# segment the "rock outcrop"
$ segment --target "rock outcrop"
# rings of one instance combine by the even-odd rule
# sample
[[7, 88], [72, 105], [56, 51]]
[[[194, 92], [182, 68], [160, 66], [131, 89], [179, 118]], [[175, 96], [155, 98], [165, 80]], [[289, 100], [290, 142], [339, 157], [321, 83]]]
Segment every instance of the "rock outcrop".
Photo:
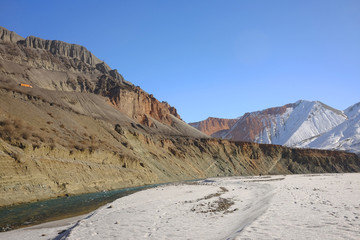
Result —
[[156, 123], [151, 119], [153, 119], [171, 126], [173, 122], [172, 118], [169, 116], [171, 115], [181, 120], [181, 119], [175, 108], [171, 107], [168, 103], [159, 101], [151, 95], [148, 94], [138, 87], [132, 87], [135, 88], [131, 91], [118, 87], [113, 89], [109, 96], [112, 104], [118, 108], [118, 109], [137, 121], [142, 124], [151, 127], [156, 127]]
[[34, 36], [30, 36], [25, 39], [24, 43], [25, 47], [29, 47], [37, 49], [43, 49], [48, 51], [54, 55], [79, 59], [79, 60], [92, 66], [97, 66], [95, 65], [102, 62], [89, 51], [85, 47], [75, 44], [71, 44], [64, 42], [56, 40], [45, 40]]
[[24, 40], [24, 38], [15, 33], [16, 32], [10, 31], [0, 26], [0, 42], [5, 42], [16, 43], [21, 40]]

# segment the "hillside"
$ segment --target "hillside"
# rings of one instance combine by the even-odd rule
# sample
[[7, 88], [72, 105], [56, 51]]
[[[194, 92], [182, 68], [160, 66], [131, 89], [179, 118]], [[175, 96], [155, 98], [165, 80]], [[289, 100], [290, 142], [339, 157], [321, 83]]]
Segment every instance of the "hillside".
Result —
[[62, 93], [66, 92], [91, 93], [106, 97], [107, 103], [111, 105], [127, 116], [139, 123], [157, 130], [164, 133], [180, 135], [184, 134], [196, 137], [204, 137], [205, 135], [184, 123], [180, 118], [175, 109], [165, 102], [160, 102], [151, 95], [127, 81], [115, 70], [110, 69], [106, 63], [102, 62], [89, 51], [85, 47], [56, 40], [45, 40], [32, 36], [25, 39], [12, 32], [0, 27], [0, 34], [2, 41], [0, 48], [1, 63], [0, 64], [0, 86], [10, 89], [18, 90], [23, 88], [17, 86], [21, 83], [30, 84], [33, 88], [25, 91], [39, 96], [51, 102], [55, 101], [60, 105], [71, 108], [75, 111], [81, 111], [90, 107], [84, 105], [89, 101], [81, 101], [82, 107], [78, 104], [75, 96], [71, 99], [64, 101], [64, 97], [57, 97], [58, 92]]
[[[75, 194], [100, 191], [147, 184], [195, 179], [217, 176], [327, 172], [349, 172], [360, 171], [360, 161], [358, 155], [342, 152], [293, 149], [280, 146], [238, 142], [210, 138], [205, 134], [185, 123], [174, 108], [167, 103], [158, 101], [155, 97], [127, 81], [115, 70], [111, 69], [84, 47], [55, 40], [45, 40], [35, 37], [24, 38], [4, 28], [0, 28], [0, 165], [0, 206], [8, 205]], [[33, 87], [20, 86], [21, 82]]]

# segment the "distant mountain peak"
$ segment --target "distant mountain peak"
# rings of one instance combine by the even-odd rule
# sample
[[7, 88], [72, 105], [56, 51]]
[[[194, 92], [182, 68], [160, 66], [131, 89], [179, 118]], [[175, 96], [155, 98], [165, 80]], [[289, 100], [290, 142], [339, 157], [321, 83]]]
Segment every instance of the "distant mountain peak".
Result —
[[357, 103], [351, 106], [344, 110], [344, 112], [347, 116], [349, 119], [354, 117], [359, 114], [360, 114], [360, 102]]
[[[231, 124], [221, 129], [221, 131], [214, 135], [214, 131], [211, 135], [217, 137], [239, 141], [248, 141], [262, 143], [276, 144], [290, 146], [300, 146], [305, 145], [312, 141], [317, 137], [325, 133], [345, 121], [347, 117], [344, 112], [333, 108], [319, 101], [298, 100], [294, 103], [287, 104], [283, 106], [270, 108], [259, 111], [247, 113], [237, 119], [232, 119]], [[210, 118], [206, 120], [192, 125], [200, 130], [206, 126], [213, 125], [214, 120]]]

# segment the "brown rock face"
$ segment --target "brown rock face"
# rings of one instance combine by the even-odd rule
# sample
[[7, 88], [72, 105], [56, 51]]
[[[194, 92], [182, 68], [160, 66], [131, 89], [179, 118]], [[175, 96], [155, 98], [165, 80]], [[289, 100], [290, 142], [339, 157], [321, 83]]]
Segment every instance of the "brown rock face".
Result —
[[171, 126], [173, 122], [172, 118], [169, 116], [172, 115], [181, 120], [175, 108], [170, 106], [167, 102], [160, 102], [151, 95], [150, 95], [145, 92], [139, 87], [130, 86], [126, 89], [120, 87], [114, 88], [111, 92], [109, 96], [111, 103], [122, 112], [134, 119], [140, 123], [146, 126], [152, 127], [156, 127], [156, 123], [150, 119], [152, 118], [168, 125]]
[[220, 136], [220, 134], [229, 129], [236, 123], [238, 119], [226, 119], [209, 117], [206, 120], [198, 122], [190, 123], [188, 124], [190, 125], [210, 136], [216, 137]]

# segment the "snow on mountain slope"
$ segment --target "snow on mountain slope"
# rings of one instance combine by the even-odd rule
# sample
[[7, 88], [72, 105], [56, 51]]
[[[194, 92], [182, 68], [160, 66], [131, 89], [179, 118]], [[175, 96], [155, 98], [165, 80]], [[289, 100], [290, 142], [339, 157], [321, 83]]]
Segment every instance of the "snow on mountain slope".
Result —
[[281, 107], [270, 108], [265, 110], [249, 113], [247, 113], [241, 117], [239, 119], [222, 137], [222, 138], [234, 140], [239, 141], [247, 141], [263, 143], [272, 143], [271, 136], [275, 135], [279, 127], [281, 127], [286, 121], [293, 109], [293, 104], [288, 104]]
[[355, 152], [360, 154], [360, 103], [358, 103], [346, 109], [344, 112], [347, 115], [348, 119], [330, 131], [324, 134], [309, 144], [305, 145], [305, 147], [325, 149], [343, 150]]
[[302, 143], [312, 141], [316, 137], [323, 134], [328, 131], [332, 129], [346, 120], [347, 116], [342, 112], [338, 110], [332, 108], [320, 102], [316, 101], [311, 102], [307, 101], [299, 101], [295, 103], [293, 111], [283, 127], [279, 132], [273, 139], [273, 144], [279, 144], [289, 146], [296, 146]]
[[[283, 145], [291, 147], [343, 150], [360, 153], [360, 102], [342, 111], [333, 108], [318, 101], [310, 101], [300, 100], [295, 103], [285, 105], [281, 107], [276, 107], [246, 114], [236, 119], [227, 119], [228, 125], [221, 124], [225, 119], [209, 118], [206, 120], [191, 124], [196, 128], [204, 132], [203, 126], [207, 126], [207, 130], [214, 130], [208, 134], [212, 136], [231, 140]], [[214, 134], [215, 129], [218, 133]]]
[[332, 108], [318, 101], [308, 101], [300, 100], [293, 104], [289, 104], [282, 107], [268, 109], [261, 111], [246, 114], [239, 118], [238, 122], [225, 134], [223, 138], [241, 141], [252, 141], [262, 143], [276, 144], [296, 147], [300, 147], [307, 144], [312, 141], [317, 137], [332, 129], [346, 120], [347, 116], [341, 111]]
[[347, 119], [351, 119], [355, 117], [360, 114], [360, 102], [358, 103], [357, 103], [351, 106], [344, 110], [344, 114], [349, 118]]

